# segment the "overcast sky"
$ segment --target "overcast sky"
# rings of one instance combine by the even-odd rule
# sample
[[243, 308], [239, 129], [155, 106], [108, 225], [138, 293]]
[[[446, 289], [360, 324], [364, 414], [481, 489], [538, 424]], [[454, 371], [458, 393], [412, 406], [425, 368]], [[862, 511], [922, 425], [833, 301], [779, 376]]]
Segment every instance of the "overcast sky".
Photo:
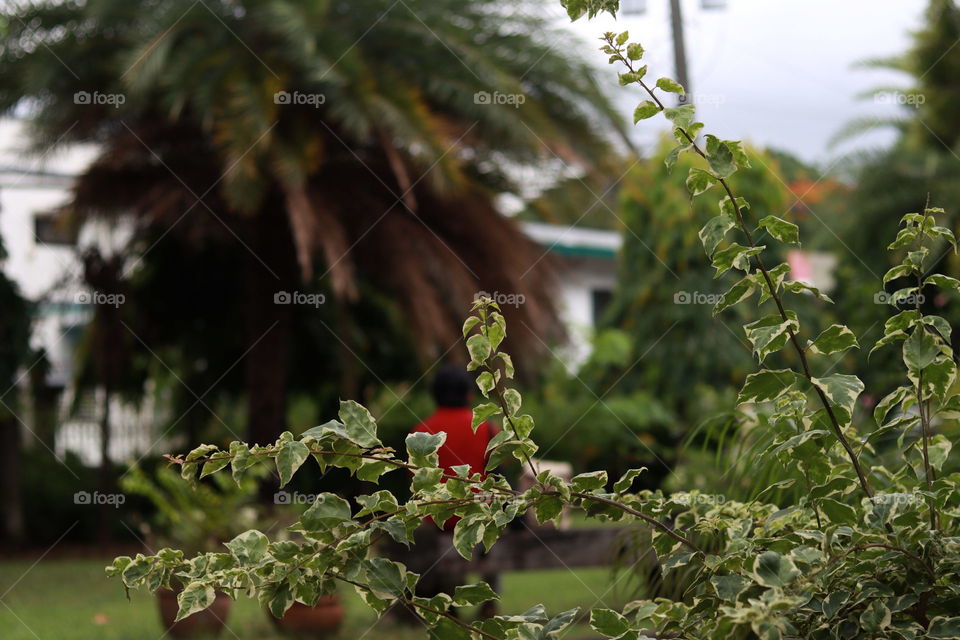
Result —
[[[859, 117], [894, 113], [898, 107], [856, 97], [865, 90], [884, 85], [907, 85], [910, 78], [889, 72], [854, 67], [858, 61], [900, 54], [910, 45], [910, 32], [919, 28], [927, 0], [728, 0], [723, 10], [703, 10], [700, 0], [683, 0], [688, 59], [699, 118], [707, 124], [707, 130], [727, 139], [745, 139], [791, 151], [805, 159], [823, 165], [847, 150], [888, 144], [893, 134], [874, 133], [832, 150], [827, 148], [830, 138], [848, 121]], [[574, 30], [592, 41], [605, 31], [631, 30], [631, 40], [640, 41], [647, 51], [645, 59], [654, 78], [673, 74], [672, 43], [669, 26], [669, 0], [647, 0], [646, 15], [621, 17], [617, 22], [608, 17], [574, 23]], [[640, 127], [638, 141], [648, 145], [663, 121], [655, 118], [657, 125]], [[631, 110], [641, 96], [621, 97], [624, 109]], [[596, 52], [597, 62], [605, 65], [605, 56]]]
[[[928, 0], [727, 0], [725, 9], [702, 10], [700, 0], [682, 0], [691, 81], [700, 119], [706, 123], [708, 131], [727, 139], [742, 139], [787, 150], [824, 167], [846, 150], [889, 144], [893, 133], [873, 133], [834, 149], [827, 148], [830, 138], [853, 118], [896, 113], [898, 106], [857, 98], [857, 94], [882, 85], [908, 85], [909, 78], [883, 70], [856, 68], [856, 62], [903, 53], [910, 44], [910, 32], [919, 27]], [[598, 50], [597, 38], [605, 31], [628, 31], [648, 50], [645, 58], [653, 78], [674, 74], [668, 0], [647, 0], [645, 15], [582, 19], [570, 26], [557, 0], [545, 0], [545, 8], [582, 37], [585, 53], [603, 69], [599, 73], [615, 82], [615, 71]], [[665, 129], [663, 118], [655, 118], [637, 127], [637, 142], [646, 147]], [[642, 98], [640, 90], [612, 88], [617, 101], [628, 115]], [[425, 0], [405, 0], [412, 9]], [[0, 0], [0, 6], [9, 6], [9, 0]]]

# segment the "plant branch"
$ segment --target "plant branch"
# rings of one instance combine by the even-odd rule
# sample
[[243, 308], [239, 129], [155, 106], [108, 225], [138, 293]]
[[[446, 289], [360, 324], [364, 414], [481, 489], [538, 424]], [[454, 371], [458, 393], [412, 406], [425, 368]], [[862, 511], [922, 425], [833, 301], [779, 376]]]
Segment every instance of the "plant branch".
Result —
[[[874, 495], [862, 466], [855, 452], [849, 443], [837, 418], [830, 402], [822, 390], [813, 384], [819, 399], [827, 414], [835, 434], [853, 465], [863, 492], [871, 499]], [[727, 180], [718, 176], [714, 176], [727, 194], [736, 213], [737, 224], [747, 240], [748, 248], [752, 249], [756, 247], [753, 236], [746, 223], [741, 209]], [[775, 286], [771, 277], [760, 256], [756, 255], [754, 259], [755, 264], [765, 281], [769, 292], [777, 307], [780, 316], [786, 322], [788, 318], [780, 295]], [[813, 378], [805, 353], [794, 330], [788, 326], [787, 330], [790, 341], [799, 356], [804, 376], [812, 385]], [[676, 126], [695, 152], [704, 159], [708, 159], [707, 155], [685, 128]], [[662, 112], [666, 108], [650, 87], [641, 78], [638, 82]], [[631, 73], [636, 73], [632, 62], [622, 54], [622, 48], [608, 39], [608, 44], [616, 47], [618, 59], [625, 64]]]
[[[491, 349], [489, 354], [483, 362], [484, 367], [491, 377], [493, 384], [493, 391], [496, 396], [497, 402], [501, 410], [504, 417], [505, 424], [509, 425], [511, 431], [517, 439], [520, 439], [517, 429], [507, 405], [505, 398], [505, 392], [501, 384], [502, 380], [498, 378], [498, 370], [491, 364], [496, 354], [496, 350], [491, 343]], [[481, 327], [484, 331], [489, 331], [489, 326], [488, 322], [489, 316], [487, 306], [481, 306], [478, 311]], [[529, 455], [525, 452], [521, 452], [533, 476], [532, 480], [535, 482], [538, 472], [533, 463]]]
[[[393, 458], [385, 458], [369, 453], [350, 453], [319, 449], [310, 449], [310, 455], [331, 455], [358, 458], [387, 463], [395, 467], [414, 472], [422, 468], [429, 468], [410, 464]], [[182, 465], [188, 462], [199, 464], [214, 460], [232, 459], [237, 456], [224, 453], [217, 453], [210, 456], [202, 457], [187, 461], [182, 457], [169, 454], [162, 456], [171, 464]], [[473, 484], [482, 484], [484, 480], [477, 480], [449, 474], [445, 472], [440, 477], [446, 480], [450, 479]], [[249, 453], [250, 456], [258, 456], [269, 457], [277, 455], [279, 448], [272, 448]], [[490, 487], [490, 489], [504, 493], [517, 493], [498, 487]]]
[[922, 558], [900, 546], [883, 543], [868, 543], [870, 544], [859, 545], [852, 548], [839, 555], [832, 556], [823, 567], [809, 574], [802, 579], [806, 582], [809, 582], [819, 574], [837, 562], [842, 560], [852, 554], [861, 551], [872, 549], [883, 549], [897, 552], [902, 554], [919, 564], [931, 577], [933, 581], [936, 581], [936, 575], [933, 570]]
[[[681, 535], [671, 528], [652, 517], [617, 501], [588, 493], [576, 492], [571, 492], [570, 495], [584, 500], [589, 500], [615, 507], [640, 519], [649, 524], [670, 537], [683, 544], [702, 557], [706, 557], [707, 553], [689, 539]], [[559, 492], [554, 491], [544, 492], [545, 495], [560, 495]]]
[[[934, 472], [929, 460], [929, 444], [931, 437], [931, 430], [929, 410], [929, 403], [923, 398], [923, 369], [918, 372], [916, 391], [916, 397], [921, 425], [922, 451], [926, 485], [927, 491], [932, 491], [932, 484], [934, 476]], [[923, 287], [921, 271], [917, 272], [917, 292], [915, 296], [915, 309], [919, 326], [915, 331], [925, 331], [922, 322], [922, 313], [920, 305], [920, 293]], [[931, 529], [937, 529], [938, 516], [933, 498], [927, 498]]]
[[[494, 393], [496, 394], [497, 400], [505, 419], [515, 437], [519, 438], [515, 423], [509, 413], [505, 399], [503, 390], [499, 382], [496, 381], [496, 373], [490, 364], [489, 358], [485, 363], [486, 370], [494, 377]], [[532, 474], [532, 480], [536, 481], [538, 471], [534, 465], [531, 458], [524, 452], [522, 452], [525, 460]]]
[[[400, 596], [395, 598], [411, 607], [439, 615], [450, 620], [459, 626], [471, 632], [492, 640], [501, 640], [501, 639], [479, 628], [464, 622], [449, 612], [438, 610], [433, 608], [416, 602], [412, 599]], [[333, 578], [358, 588], [363, 589], [372, 593], [372, 589], [368, 586], [337, 573], [330, 573]]]

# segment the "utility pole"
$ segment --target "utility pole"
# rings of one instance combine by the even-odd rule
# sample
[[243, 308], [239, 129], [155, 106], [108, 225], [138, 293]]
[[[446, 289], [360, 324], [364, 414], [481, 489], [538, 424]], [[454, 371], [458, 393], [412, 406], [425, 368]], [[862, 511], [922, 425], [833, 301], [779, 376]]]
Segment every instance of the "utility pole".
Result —
[[[675, 78], [685, 89], [685, 94], [678, 97], [680, 105], [692, 103], [692, 89], [686, 53], [682, 13], [682, 0], [670, 0], [670, 18], [674, 52]], [[646, 10], [647, 0], [622, 0], [622, 10], [625, 15], [642, 15]], [[701, 0], [701, 8], [705, 10], [723, 9], [726, 4], [725, 0]]]
[[692, 100], [692, 88], [689, 77], [684, 35], [682, 15], [681, 0], [670, 0], [671, 22], [676, 80], [684, 87], [685, 93], [678, 97], [679, 104], [689, 104]]

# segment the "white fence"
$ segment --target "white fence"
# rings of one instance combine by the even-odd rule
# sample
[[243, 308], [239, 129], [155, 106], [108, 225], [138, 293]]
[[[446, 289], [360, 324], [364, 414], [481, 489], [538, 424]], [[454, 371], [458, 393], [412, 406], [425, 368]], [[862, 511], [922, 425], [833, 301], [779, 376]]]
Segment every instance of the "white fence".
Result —
[[[161, 454], [170, 451], [170, 439], [163, 435], [161, 428], [163, 421], [157, 411], [156, 404], [148, 394], [140, 406], [133, 406], [116, 399], [110, 402], [110, 430], [108, 448], [108, 458], [117, 463], [134, 461], [148, 454]], [[56, 454], [61, 457], [68, 451], [77, 454], [85, 465], [96, 466], [101, 463], [101, 438], [102, 394], [98, 393], [83, 397], [75, 407], [72, 393], [63, 393], [60, 411], [61, 418], [56, 437]]]

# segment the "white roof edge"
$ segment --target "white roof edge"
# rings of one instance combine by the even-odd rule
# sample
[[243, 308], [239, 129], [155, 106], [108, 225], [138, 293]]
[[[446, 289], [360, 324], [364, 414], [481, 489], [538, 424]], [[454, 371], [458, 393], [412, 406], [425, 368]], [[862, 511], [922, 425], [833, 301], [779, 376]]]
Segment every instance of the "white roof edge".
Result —
[[601, 250], [618, 251], [622, 245], [622, 235], [615, 231], [549, 224], [536, 222], [522, 222], [521, 225], [527, 236], [542, 245]]

